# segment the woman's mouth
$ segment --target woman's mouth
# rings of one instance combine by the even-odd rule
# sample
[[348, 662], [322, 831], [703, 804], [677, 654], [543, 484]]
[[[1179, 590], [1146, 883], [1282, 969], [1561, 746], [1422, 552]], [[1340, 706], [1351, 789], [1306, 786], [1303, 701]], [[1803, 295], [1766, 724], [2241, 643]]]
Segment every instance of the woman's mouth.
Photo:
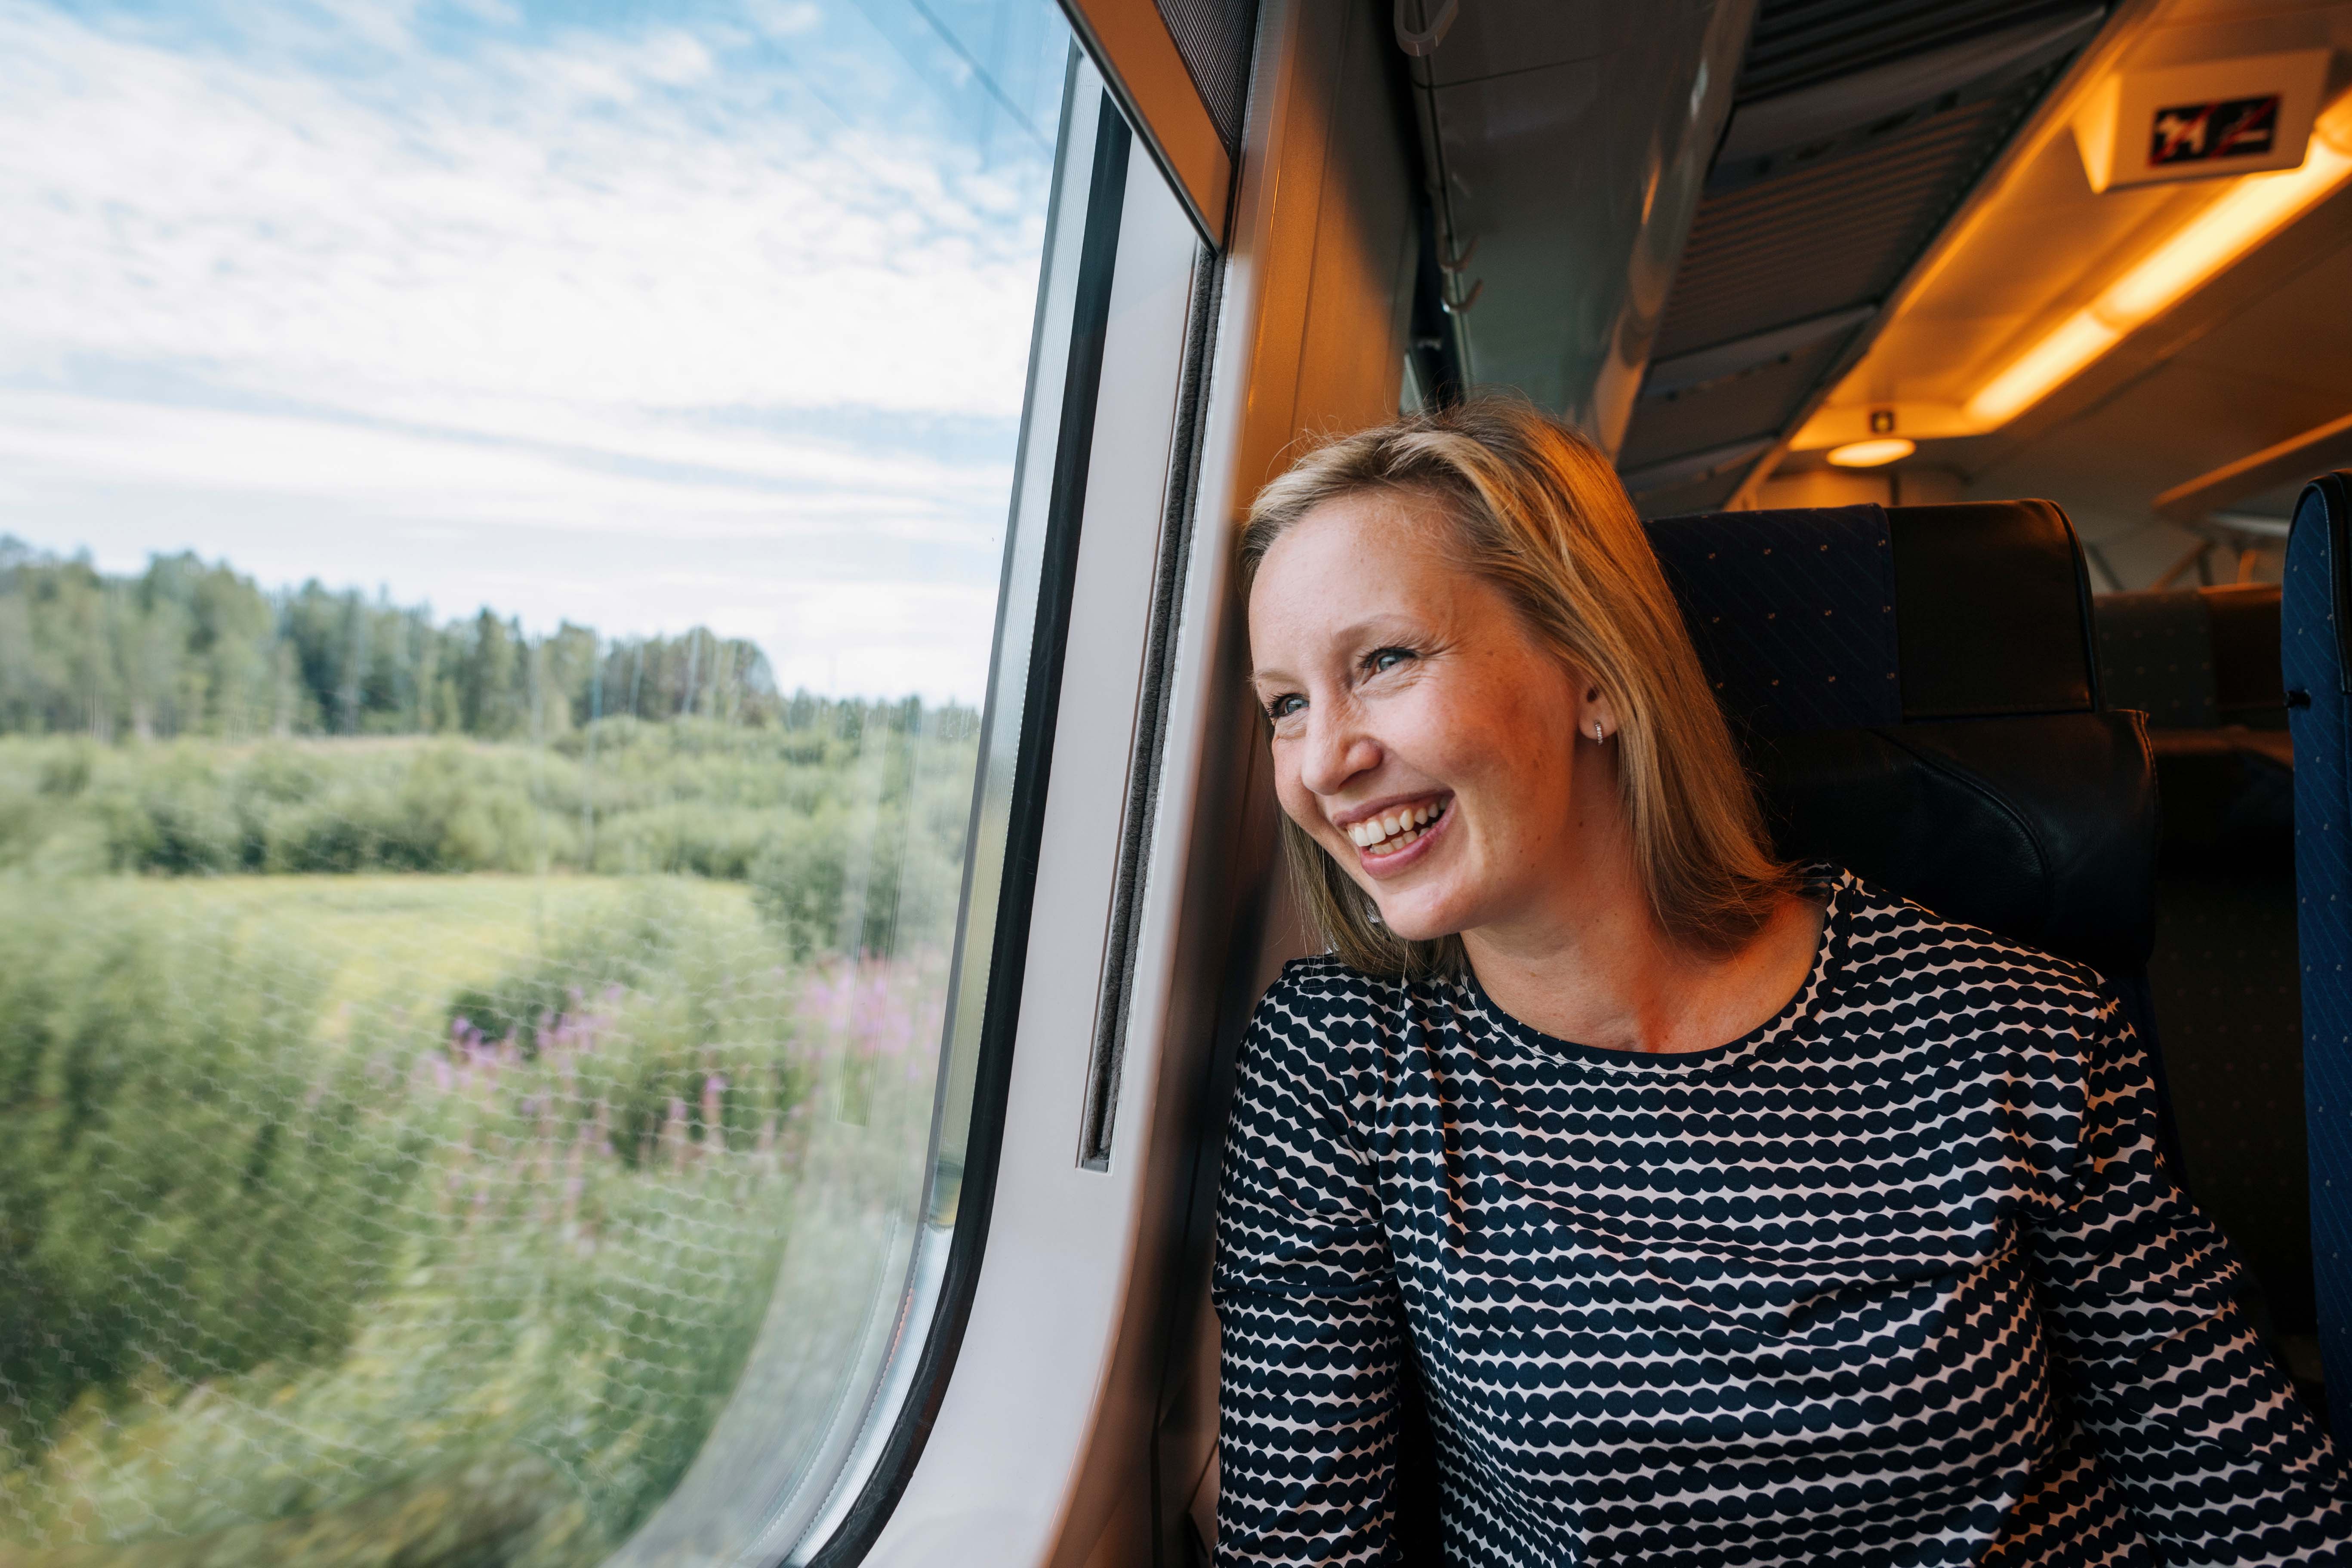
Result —
[[1451, 805], [1450, 799], [1443, 798], [1388, 810], [1376, 816], [1365, 818], [1342, 829], [1368, 860], [1381, 860], [1406, 849], [1434, 830]]

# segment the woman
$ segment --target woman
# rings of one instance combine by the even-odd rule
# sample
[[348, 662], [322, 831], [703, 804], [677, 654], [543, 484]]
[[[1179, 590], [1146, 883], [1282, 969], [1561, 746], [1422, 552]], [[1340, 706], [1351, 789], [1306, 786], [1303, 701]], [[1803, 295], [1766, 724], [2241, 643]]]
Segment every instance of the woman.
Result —
[[1402, 1383], [1418, 1370], [1435, 1443], [1445, 1561], [1475, 1564], [2176, 1563], [2352, 1561], [2352, 1486], [2233, 1301], [2238, 1268], [2158, 1161], [2149, 1070], [2111, 992], [2089, 970], [1946, 921], [1830, 867], [1797, 872], [1772, 861], [1754, 796], [1653, 554], [1603, 457], [1527, 405], [1490, 400], [1327, 444], [1260, 495], [1243, 544], [1255, 690], [1268, 717], [1287, 858], [1330, 954], [1292, 963], [1261, 1004], [1242, 1053], [1223, 1179], [1215, 1289], [1224, 1345], [1219, 1563], [1394, 1563]]

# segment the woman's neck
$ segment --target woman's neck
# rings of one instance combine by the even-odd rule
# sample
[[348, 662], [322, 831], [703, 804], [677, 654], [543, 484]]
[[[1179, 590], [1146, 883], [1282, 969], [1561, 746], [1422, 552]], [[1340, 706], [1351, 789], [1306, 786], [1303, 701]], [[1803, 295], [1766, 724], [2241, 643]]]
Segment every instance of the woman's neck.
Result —
[[1571, 877], [1562, 878], [1559, 895], [1522, 919], [1465, 931], [1461, 937], [1480, 984], [1491, 1000], [1513, 1018], [1555, 1037], [1604, 1048], [1646, 1053], [1675, 1053], [1706, 1049], [1737, 1039], [1777, 1016], [1804, 984], [1819, 945], [1824, 911], [1817, 901], [1788, 896], [1755, 936], [1727, 955], [1712, 955], [1675, 942], [1659, 926], [1644, 892], [1627, 837], [1608, 835], [1604, 843], [1587, 843]]

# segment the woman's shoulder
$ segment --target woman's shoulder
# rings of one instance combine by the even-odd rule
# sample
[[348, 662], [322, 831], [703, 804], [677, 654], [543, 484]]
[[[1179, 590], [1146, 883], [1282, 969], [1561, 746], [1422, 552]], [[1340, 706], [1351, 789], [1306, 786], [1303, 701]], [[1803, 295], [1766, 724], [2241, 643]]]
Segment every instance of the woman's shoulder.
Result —
[[1425, 1024], [1448, 983], [1441, 979], [1412, 981], [1370, 974], [1328, 953], [1290, 960], [1258, 1001], [1249, 1031], [1255, 1049], [1314, 1059], [1320, 1072], [1344, 1074], [1361, 1068], [1380, 1074], [1419, 1024]]
[[1403, 1001], [1403, 987], [1397, 981], [1379, 978], [1354, 968], [1332, 953], [1289, 959], [1258, 1002], [1257, 1017], [1261, 1024], [1285, 1022], [1319, 1030], [1334, 1024], [1366, 1022], [1397, 1012]]
[[1241, 1047], [1236, 1108], [1264, 1100], [1287, 1098], [1341, 1106], [1360, 1104], [1377, 1096], [1391, 1068], [1402, 1014], [1398, 984], [1365, 974], [1329, 954], [1291, 960], [1260, 998]]
[[1842, 950], [1839, 990], [1923, 1017], [1960, 1012], [2011, 1016], [2042, 1029], [2056, 1027], [2100, 1034], [2112, 1025], [2118, 1003], [2113, 989], [2093, 967], [1962, 920], [1951, 918], [1844, 869], [1826, 868]]

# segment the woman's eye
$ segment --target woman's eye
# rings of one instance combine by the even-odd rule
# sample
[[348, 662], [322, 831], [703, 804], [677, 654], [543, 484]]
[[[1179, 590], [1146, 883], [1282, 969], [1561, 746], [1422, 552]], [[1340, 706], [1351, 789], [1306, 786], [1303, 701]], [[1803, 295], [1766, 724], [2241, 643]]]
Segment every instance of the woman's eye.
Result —
[[1267, 704], [1267, 711], [1271, 719], [1278, 721], [1303, 710], [1307, 704], [1304, 697], [1295, 694], [1286, 694], [1275, 699]]
[[1366, 658], [1366, 667], [1373, 673], [1384, 673], [1414, 658], [1411, 650], [1400, 647], [1387, 647], [1375, 650]]

